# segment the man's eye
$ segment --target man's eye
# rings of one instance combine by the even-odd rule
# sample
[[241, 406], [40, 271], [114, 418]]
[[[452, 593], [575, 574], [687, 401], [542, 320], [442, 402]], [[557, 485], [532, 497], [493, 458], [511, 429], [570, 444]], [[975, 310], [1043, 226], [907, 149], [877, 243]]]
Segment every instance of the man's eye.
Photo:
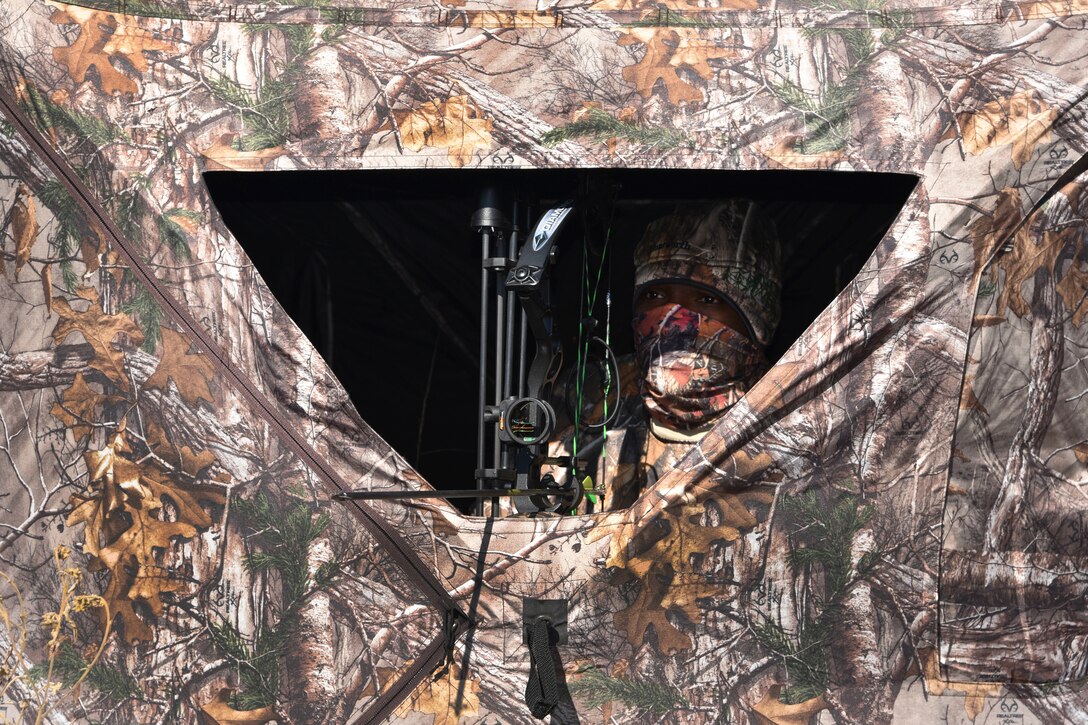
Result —
[[721, 302], [720, 298], [713, 296], [709, 295], [702, 297], [699, 301], [704, 304], [709, 304], [713, 305], [722, 303]]

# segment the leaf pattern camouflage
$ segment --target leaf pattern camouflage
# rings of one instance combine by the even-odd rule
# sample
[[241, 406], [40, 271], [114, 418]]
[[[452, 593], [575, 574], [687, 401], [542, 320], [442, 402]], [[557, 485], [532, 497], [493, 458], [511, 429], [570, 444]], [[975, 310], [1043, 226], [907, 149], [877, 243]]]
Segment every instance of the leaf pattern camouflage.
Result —
[[[30, 722], [361, 722], [379, 717], [421, 723], [532, 723], [522, 700], [530, 660], [520, 633], [524, 598], [569, 600], [569, 643], [559, 647], [569, 695], [552, 722], [929, 723], [1066, 723], [1087, 719], [1088, 555], [1087, 176], [1069, 172], [1088, 150], [1086, 4], [1080, 0], [931, 4], [910, 0], [607, 0], [552, 3], [287, 1], [280, 3], [180, 0], [7, 0], [0, 8], [2, 89], [105, 212], [101, 219], [77, 198], [10, 117], [0, 123], [0, 554], [2, 565], [0, 694], [5, 718]], [[625, 510], [587, 516], [483, 521], [438, 502], [350, 507], [330, 503], [334, 481], [383, 489], [428, 486], [358, 415], [328, 368], [278, 305], [218, 216], [200, 176], [203, 170], [486, 168], [498, 166], [825, 169], [913, 173], [920, 183], [859, 275], [704, 440]], [[453, 626], [475, 599], [473, 629]]]

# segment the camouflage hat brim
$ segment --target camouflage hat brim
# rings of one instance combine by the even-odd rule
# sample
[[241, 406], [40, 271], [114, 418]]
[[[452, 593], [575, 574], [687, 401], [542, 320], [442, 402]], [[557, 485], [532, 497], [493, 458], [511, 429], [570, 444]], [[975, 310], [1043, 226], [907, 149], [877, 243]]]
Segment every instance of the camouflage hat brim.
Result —
[[[715, 286], [694, 281], [690, 276], [683, 275], [675, 277], [657, 276], [651, 276], [645, 281], [640, 283], [637, 279], [634, 294], [634, 299], [636, 304], [642, 293], [646, 288], [656, 284], [683, 284], [698, 288], [721, 298], [740, 316], [745, 325], [745, 332], [751, 340], [757, 340], [758, 338], [745, 312], [734, 299]], [[653, 265], [647, 268], [649, 273], [653, 274]]]

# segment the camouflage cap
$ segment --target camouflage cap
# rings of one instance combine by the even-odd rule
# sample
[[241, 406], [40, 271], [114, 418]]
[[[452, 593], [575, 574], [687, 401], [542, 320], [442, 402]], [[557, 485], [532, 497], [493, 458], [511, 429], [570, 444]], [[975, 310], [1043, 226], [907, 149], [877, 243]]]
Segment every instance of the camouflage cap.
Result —
[[781, 273], [779, 241], [773, 221], [753, 202], [746, 200], [731, 200], [712, 204], [680, 204], [668, 215], [650, 223], [634, 252], [636, 298], [644, 286], [653, 283], [685, 283], [705, 288], [724, 297], [736, 307], [748, 324], [752, 338], [764, 346], [770, 342], [780, 319]]

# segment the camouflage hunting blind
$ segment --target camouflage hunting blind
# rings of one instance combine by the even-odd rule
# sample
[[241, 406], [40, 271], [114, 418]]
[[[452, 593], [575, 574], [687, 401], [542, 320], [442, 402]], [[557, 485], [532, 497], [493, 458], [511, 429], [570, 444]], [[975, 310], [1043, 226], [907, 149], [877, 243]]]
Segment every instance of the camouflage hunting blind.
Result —
[[[551, 723], [1002, 723], [1088, 722], [1088, 1], [974, 0], [933, 6], [921, 0], [3, 0], [0, 2], [0, 711], [5, 723], [535, 723], [526, 683], [558, 688]], [[756, 195], [797, 213], [779, 215], [796, 282], [786, 281], [784, 306], [810, 314], [780, 341], [777, 362], [674, 468], [625, 508], [578, 515], [474, 516], [442, 498], [334, 502], [338, 491], [427, 491], [440, 475], [459, 488], [472, 487], [473, 469], [422, 464], [420, 412], [382, 398], [474, 385], [475, 340], [456, 317], [478, 300], [479, 265], [462, 275], [454, 243], [433, 232], [444, 207], [433, 198], [475, 193], [482, 177], [542, 195], [540, 210], [571, 196], [583, 228], [561, 244], [578, 264], [590, 236], [583, 179], [616, 179], [639, 191], [616, 208], [679, 196]], [[324, 334], [324, 281], [350, 274], [343, 314], [361, 321], [350, 360]], [[372, 256], [291, 266], [318, 246], [337, 213], [363, 240], [337, 247]], [[427, 320], [379, 327], [399, 306], [390, 294], [424, 301]], [[838, 278], [819, 304], [789, 303], [802, 282]], [[291, 307], [275, 276], [317, 281]], [[398, 359], [398, 337], [429, 330], [420, 352]], [[628, 264], [632, 242], [617, 234], [611, 255]], [[289, 235], [280, 210], [305, 197]], [[532, 612], [548, 612], [544, 646]]]

